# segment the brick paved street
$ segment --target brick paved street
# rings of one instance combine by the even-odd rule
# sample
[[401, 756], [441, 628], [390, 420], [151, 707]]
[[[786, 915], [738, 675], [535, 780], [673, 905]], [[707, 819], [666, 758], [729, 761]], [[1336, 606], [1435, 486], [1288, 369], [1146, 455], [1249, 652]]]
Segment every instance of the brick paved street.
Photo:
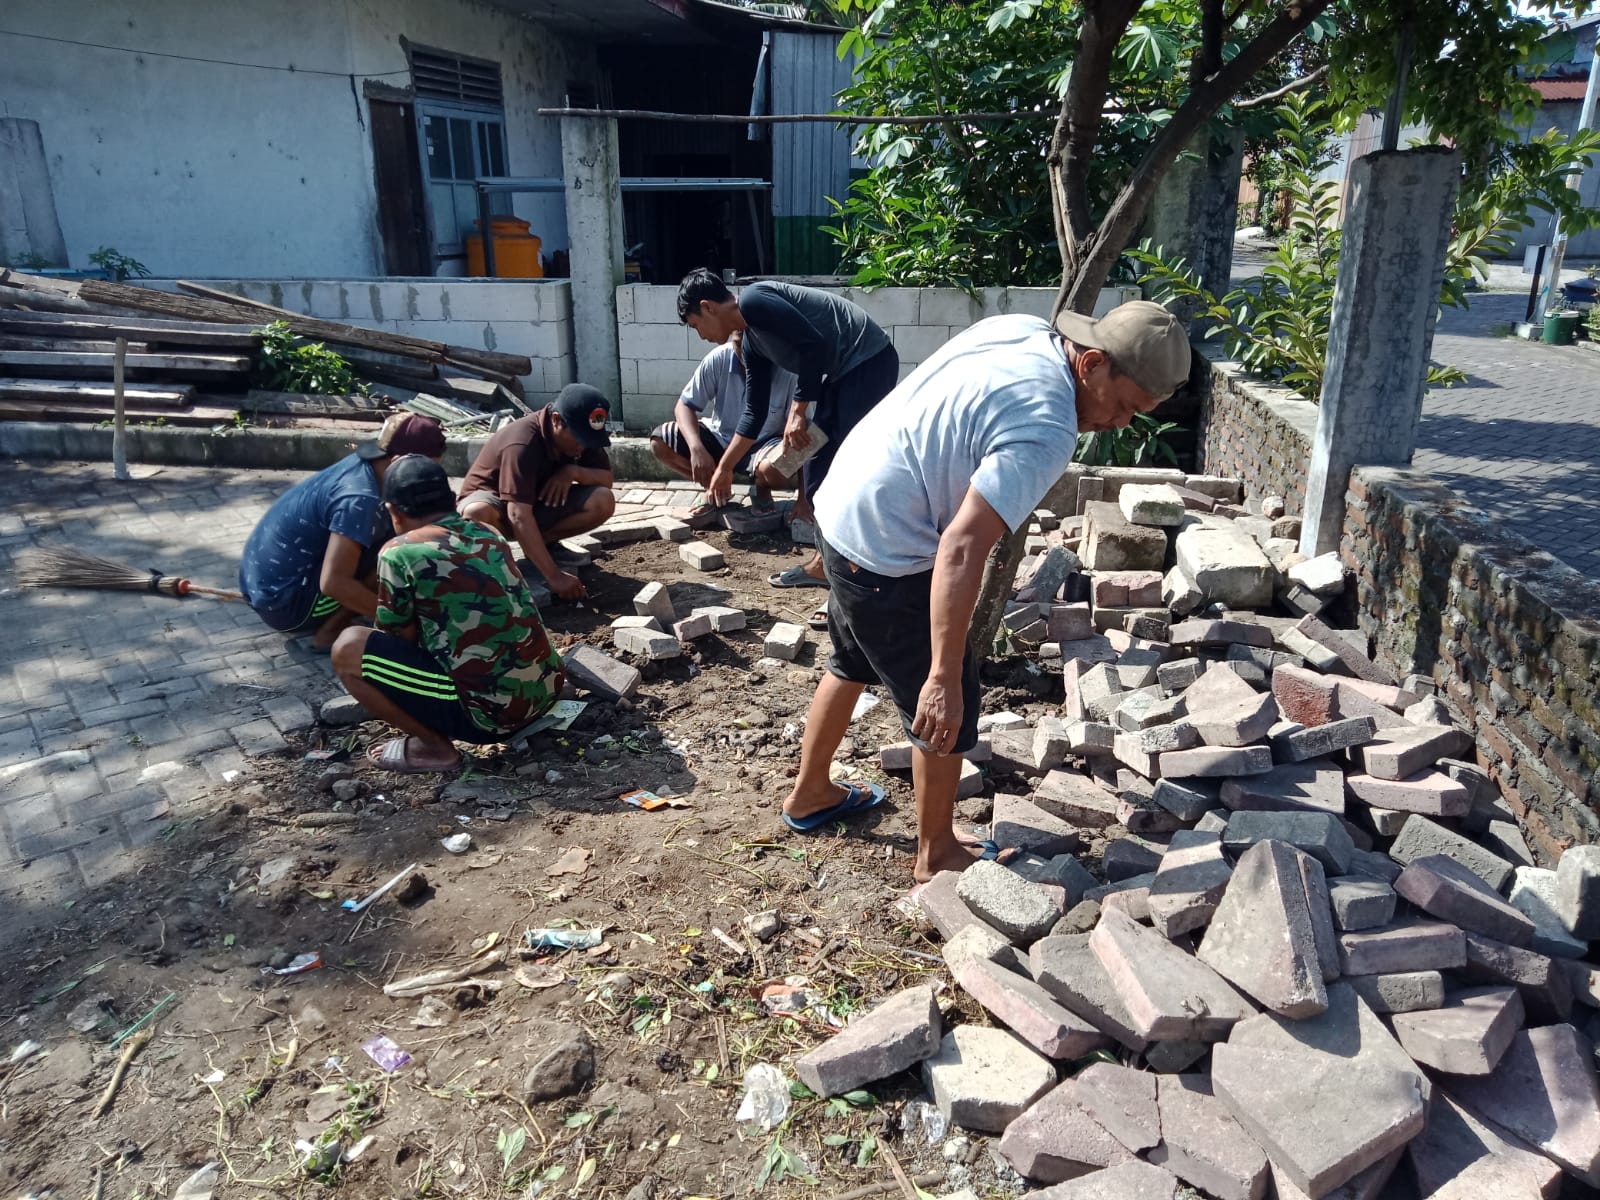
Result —
[[[30, 546], [68, 545], [127, 564], [187, 575], [197, 582], [234, 588], [239, 554], [251, 528], [275, 497], [301, 477], [300, 473], [135, 466], [135, 483], [116, 484], [108, 464], [0, 462], [0, 627], [13, 631], [0, 645], [0, 904], [22, 893], [38, 899], [73, 896], [130, 868], [130, 853], [250, 778], [250, 758], [285, 750], [284, 733], [308, 725], [319, 702], [341, 692], [325, 656], [269, 630], [241, 603], [98, 591], [16, 589], [12, 573], [18, 552]], [[692, 498], [693, 484], [637, 485], [623, 489], [617, 517], [658, 516]]]
[[[1426, 399], [1414, 466], [1439, 478], [1478, 506], [1503, 519], [1508, 530], [1549, 551], [1580, 572], [1600, 580], [1600, 388], [1600, 354], [1576, 347], [1550, 347], [1503, 335], [1503, 330], [1525, 314], [1526, 293], [1498, 291], [1476, 296], [1469, 311], [1446, 309], [1434, 341], [1434, 360], [1459, 367], [1470, 376], [1465, 384], [1431, 390]], [[1510, 280], [1521, 277], [1502, 268], [1495, 273]]]

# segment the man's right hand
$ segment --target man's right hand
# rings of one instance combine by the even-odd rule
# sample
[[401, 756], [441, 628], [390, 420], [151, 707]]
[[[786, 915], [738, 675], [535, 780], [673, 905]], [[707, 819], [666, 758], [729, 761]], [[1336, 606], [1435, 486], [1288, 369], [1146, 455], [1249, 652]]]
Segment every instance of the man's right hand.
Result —
[[733, 472], [719, 463], [705, 485], [707, 496], [714, 505], [723, 505], [731, 501], [733, 485]]
[[586, 597], [586, 590], [579, 577], [572, 573], [559, 571], [547, 577], [546, 581], [554, 595], [563, 600], [572, 601]]
[[709, 484], [718, 465], [718, 461], [701, 444], [691, 448], [689, 457], [691, 469], [691, 476], [694, 482], [704, 488]]

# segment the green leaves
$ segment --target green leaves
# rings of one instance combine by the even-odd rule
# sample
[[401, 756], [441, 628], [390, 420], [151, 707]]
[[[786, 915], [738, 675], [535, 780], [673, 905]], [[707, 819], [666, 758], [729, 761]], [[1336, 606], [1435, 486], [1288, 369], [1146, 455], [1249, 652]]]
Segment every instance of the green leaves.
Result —
[[308, 343], [296, 336], [285, 321], [273, 321], [260, 330], [262, 342], [257, 361], [255, 382], [264, 389], [291, 392], [326, 394], [349, 394], [357, 389], [356, 377], [344, 358], [321, 343]]
[[780, 1135], [775, 1134], [768, 1146], [756, 1176], [754, 1186], [758, 1190], [770, 1183], [782, 1183], [789, 1179], [812, 1184], [818, 1181], [812, 1176], [804, 1159], [783, 1146]]
[[510, 1130], [499, 1130], [497, 1134], [496, 1147], [502, 1159], [502, 1174], [509, 1174], [512, 1164], [524, 1149], [526, 1141], [526, 1132], [522, 1127], [518, 1126]]
[[1013, 23], [1020, 19], [1025, 20], [1033, 16], [1043, 4], [1043, 0], [1006, 0], [987, 18], [986, 29], [991, 34], [1011, 27]]

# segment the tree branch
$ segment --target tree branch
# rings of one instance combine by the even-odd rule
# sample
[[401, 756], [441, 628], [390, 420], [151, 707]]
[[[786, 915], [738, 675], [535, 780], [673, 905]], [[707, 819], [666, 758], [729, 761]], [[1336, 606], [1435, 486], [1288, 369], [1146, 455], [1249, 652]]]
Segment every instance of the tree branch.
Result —
[[1309, 86], [1323, 78], [1329, 72], [1329, 65], [1324, 65], [1306, 75], [1272, 91], [1251, 98], [1235, 101], [1233, 107], [1237, 109], [1246, 110], [1253, 109], [1273, 102]]
[[1088, 253], [1081, 257], [1074, 275], [1065, 277], [1054, 311], [1070, 308], [1080, 312], [1092, 311], [1093, 302], [1115, 262], [1141, 222], [1160, 181], [1182, 150], [1213, 115], [1331, 4], [1333, 0], [1306, 0], [1280, 13], [1231, 60], [1193, 89], [1155, 140], [1095, 230]]

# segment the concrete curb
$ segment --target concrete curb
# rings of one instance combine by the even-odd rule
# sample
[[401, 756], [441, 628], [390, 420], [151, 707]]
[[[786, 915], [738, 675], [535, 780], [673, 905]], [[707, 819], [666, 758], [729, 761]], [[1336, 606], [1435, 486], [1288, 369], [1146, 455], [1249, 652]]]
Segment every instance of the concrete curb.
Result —
[[[318, 430], [230, 429], [219, 431], [184, 428], [129, 426], [126, 432], [129, 464], [170, 465], [313, 471], [322, 469], [350, 452], [362, 439], [345, 432]], [[0, 422], [0, 456], [40, 460], [111, 461], [112, 430], [107, 427], [63, 422]], [[610, 454], [618, 481], [636, 482], [669, 481], [676, 478], [655, 459], [645, 438], [614, 438]], [[442, 463], [453, 476], [462, 476], [486, 439], [451, 439]]]

